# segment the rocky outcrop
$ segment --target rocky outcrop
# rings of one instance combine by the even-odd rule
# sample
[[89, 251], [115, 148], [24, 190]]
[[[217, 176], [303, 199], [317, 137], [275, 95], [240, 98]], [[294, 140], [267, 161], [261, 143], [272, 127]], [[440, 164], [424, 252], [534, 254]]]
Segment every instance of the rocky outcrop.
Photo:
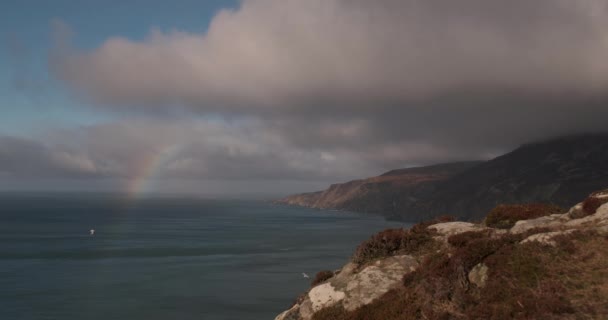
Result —
[[[359, 265], [351, 261], [326, 281], [310, 289], [294, 306], [277, 316], [274, 320], [306, 320], [316, 318], [316, 314], [333, 308], [344, 315], [360, 313], [364, 306], [377, 305], [383, 299], [410, 297], [407, 290], [416, 290], [415, 296], [445, 281], [456, 282], [440, 285], [441, 290], [456, 290], [448, 295], [449, 300], [437, 303], [446, 315], [453, 312], [457, 319], [466, 319], [461, 312], [453, 309], [463, 305], [461, 301], [450, 306], [454, 299], [469, 301], [483, 299], [486, 286], [491, 285], [497, 291], [496, 282], [505, 281], [509, 284], [505, 290], [516, 290], [516, 281], [527, 281], [530, 272], [552, 275], [534, 266], [553, 263], [554, 253], [550, 254], [545, 262], [533, 260], [541, 253], [528, 253], [524, 250], [536, 250], [540, 247], [522, 247], [537, 244], [541, 246], [558, 247], [569, 241], [565, 252], [571, 252], [575, 246], [570, 241], [579, 234], [588, 237], [601, 237], [595, 243], [604, 249], [605, 237], [608, 233], [608, 190], [591, 194], [585, 201], [574, 206], [567, 212], [517, 222], [510, 229], [495, 229], [485, 225], [466, 222], [449, 222], [421, 224], [416, 229], [417, 234], [432, 233], [434, 245], [422, 241], [422, 249], [418, 248], [411, 254], [405, 254], [396, 247], [394, 255], [384, 257]], [[553, 303], [568, 301], [567, 307], [552, 306], [549, 311], [542, 309], [529, 311], [537, 317], [545, 312], [576, 312], [578, 303], [583, 313], [589, 310], [584, 301], [577, 301], [575, 295], [564, 298], [558, 282], [569, 277], [549, 281], [534, 277], [530, 293]], [[583, 254], [582, 259], [576, 258], [571, 259], [588, 261], [597, 260], [588, 270], [603, 270], [608, 258], [605, 253], [593, 251]], [[409, 274], [417, 274], [418, 282], [420, 275], [432, 275], [444, 277], [442, 281], [435, 279], [420, 287], [414, 287], [415, 280], [406, 280]], [[513, 252], [517, 253], [514, 267], [504, 274], [497, 273], [496, 267], [511, 268], [507, 265], [496, 264]], [[593, 280], [594, 290], [608, 287], [608, 279], [604, 282]], [[366, 308], [364, 319], [381, 319], [370, 315], [374, 311]], [[601, 200], [592, 213], [584, 203], [597, 203]], [[514, 300], [515, 308], [524, 308], [524, 300]], [[399, 295], [386, 298], [389, 292], [404, 292]], [[546, 293], [543, 289], [544, 282], [551, 286]], [[500, 252], [497, 258], [487, 258], [496, 252]], [[402, 234], [414, 240], [415, 234]], [[604, 298], [598, 297], [601, 303], [608, 305]], [[395, 302], [389, 302], [389, 308], [394, 306]], [[469, 295], [467, 299], [459, 298], [463, 295]], [[431, 295], [443, 296], [432, 291]], [[532, 262], [524, 261], [529, 256]], [[576, 272], [585, 272], [583, 267]], [[386, 239], [376, 237], [379, 242]], [[500, 251], [502, 246], [509, 249]], [[576, 277], [585, 277], [578, 273]], [[516, 272], [523, 272], [520, 277]], [[394, 235], [401, 233], [384, 233]], [[329, 319], [325, 316], [318, 319]]]
[[466, 232], [473, 231], [480, 231], [486, 229], [484, 226], [467, 222], [456, 221], [454, 222], [447, 222], [435, 224], [431, 225], [426, 228], [432, 229], [438, 232], [440, 236], [447, 239], [449, 236]]
[[354, 310], [375, 300], [391, 289], [401, 284], [401, 280], [404, 274], [415, 271], [419, 264], [417, 260], [407, 255], [401, 255], [378, 260], [361, 269], [353, 263], [349, 263], [327, 282], [314, 287], [308, 292], [304, 299], [275, 318], [275, 320], [304, 319], [311, 319], [314, 313], [322, 309], [339, 304], [347, 310]]
[[479, 263], [469, 272], [468, 276], [468, 280], [475, 285], [480, 288], [484, 288], [488, 278], [488, 267], [483, 263]]

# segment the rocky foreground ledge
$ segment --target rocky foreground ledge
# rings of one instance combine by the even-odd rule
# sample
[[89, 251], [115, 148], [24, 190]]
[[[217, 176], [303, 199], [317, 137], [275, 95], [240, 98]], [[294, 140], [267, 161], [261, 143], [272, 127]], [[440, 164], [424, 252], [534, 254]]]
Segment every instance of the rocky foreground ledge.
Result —
[[390, 229], [377, 234], [359, 246], [350, 262], [340, 270], [319, 272], [309, 291], [298, 298], [292, 307], [277, 316], [275, 320], [409, 319], [608, 319], [608, 189], [593, 194], [567, 211], [551, 205], [539, 204], [517, 205], [501, 205], [492, 210], [481, 224], [459, 222], [444, 218], [416, 225], [410, 229]]

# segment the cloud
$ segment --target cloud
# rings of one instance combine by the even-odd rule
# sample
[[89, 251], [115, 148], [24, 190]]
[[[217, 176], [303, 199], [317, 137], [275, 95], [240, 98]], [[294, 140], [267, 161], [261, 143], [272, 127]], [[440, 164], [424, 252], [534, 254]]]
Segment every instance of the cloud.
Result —
[[0, 136], [0, 173], [4, 177], [8, 176], [19, 177], [66, 177], [73, 178], [98, 177], [100, 173], [93, 162], [84, 154], [66, 149], [61, 146], [50, 147], [40, 142], [34, 140], [7, 136]]
[[[403, 166], [403, 159], [409, 159], [410, 165], [424, 163], [436, 158], [469, 159], [471, 153], [466, 151], [458, 152], [429, 145], [425, 143], [397, 143], [387, 142], [382, 144], [362, 145], [356, 148], [345, 146], [338, 142], [315, 146], [294, 144], [292, 137], [285, 135], [283, 126], [269, 126], [266, 122], [253, 119], [230, 122], [222, 120], [191, 120], [141, 119], [122, 122], [108, 123], [69, 129], [53, 129], [28, 139], [0, 136], [0, 166], [3, 176], [30, 178], [56, 178], [99, 179], [103, 178], [129, 180], [139, 179], [143, 177], [167, 180], [231, 180], [238, 181], [273, 180], [292, 180], [333, 182], [378, 174], [385, 170]], [[349, 140], [352, 127], [341, 128], [334, 126], [327, 136], [343, 131]], [[324, 138], [323, 131], [317, 138]]]
[[146, 39], [139, 41], [117, 36], [108, 39], [97, 48], [84, 50], [70, 46], [70, 29], [56, 21], [56, 47], [49, 58], [52, 73], [82, 99], [118, 112], [135, 111], [161, 118], [178, 110], [208, 118], [218, 116], [226, 122], [186, 123], [160, 123], [111, 124], [83, 129], [84, 142], [72, 142], [77, 153], [61, 160], [75, 168], [120, 176], [132, 174], [142, 160], [161, 151], [165, 145], [180, 144], [180, 151], [163, 166], [167, 176], [237, 179], [290, 177], [296, 179], [335, 179], [377, 173], [382, 170], [416, 164], [485, 157], [503, 152], [526, 142], [564, 134], [605, 130], [608, 108], [608, 5], [604, 0], [561, 0], [515, 1], [469, 0], [455, 1], [351, 0], [244, 0], [239, 8], [222, 10], [212, 20], [206, 33], [152, 30]]
[[80, 92], [101, 102], [123, 105], [143, 105], [162, 108], [175, 103], [188, 105], [201, 110], [229, 110], [234, 107], [245, 113], [251, 108], [307, 108], [314, 103], [346, 108], [375, 108], [377, 104], [401, 104], [405, 107], [430, 99], [461, 91], [488, 92], [509, 90], [523, 93], [549, 95], [561, 92], [595, 94], [602, 93], [608, 83], [608, 66], [605, 57], [608, 53], [608, 11], [606, 3], [600, 0], [570, 1], [566, 0], [514, 1], [509, 2], [470, 0], [448, 3], [444, 1], [347, 1], [245, 0], [237, 10], [222, 10], [214, 17], [206, 34], [153, 30], [146, 40], [139, 42], [120, 37], [110, 38], [97, 49], [84, 52], [63, 47], [63, 55], [53, 59], [56, 74]]
[[347, 178], [377, 169], [352, 152], [328, 148], [312, 150], [295, 147], [282, 137], [281, 133], [257, 121], [241, 121], [232, 124], [221, 120], [145, 120], [119, 122], [69, 129], [58, 129], [47, 131], [41, 136], [28, 139], [8, 137], [0, 137], [0, 167], [5, 175], [24, 177], [63, 177], [137, 179], [143, 176], [164, 179], [272, 180], [305, 180], [330, 181]]

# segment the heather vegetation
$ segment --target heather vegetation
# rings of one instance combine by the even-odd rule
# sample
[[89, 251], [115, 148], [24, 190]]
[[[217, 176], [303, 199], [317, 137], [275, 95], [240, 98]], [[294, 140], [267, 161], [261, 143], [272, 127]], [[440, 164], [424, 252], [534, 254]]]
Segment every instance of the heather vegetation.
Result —
[[[548, 319], [563, 317], [577, 319], [594, 318], [608, 314], [608, 286], [604, 283], [608, 276], [608, 238], [578, 233], [561, 237], [555, 247], [534, 243], [518, 244], [523, 236], [506, 237], [499, 239], [484, 238], [482, 233], [470, 233], [468, 241], [457, 241], [458, 247], [428, 255], [418, 270], [404, 276], [402, 287], [390, 291], [375, 301], [352, 312], [348, 312], [338, 305], [323, 310], [314, 316], [315, 320], [414, 319]], [[486, 264], [490, 271], [487, 283], [482, 289], [467, 280], [467, 274], [478, 263]]]
[[430, 251], [439, 244], [433, 239], [433, 230], [426, 228], [430, 225], [442, 222], [454, 221], [454, 217], [444, 216], [430, 221], [417, 224], [409, 229], [387, 229], [373, 236], [359, 245], [354, 254], [352, 261], [359, 265], [363, 265], [368, 262], [381, 258], [393, 255], [402, 254], [416, 254], [425, 251]]
[[581, 217], [589, 215], [594, 214], [599, 207], [603, 204], [608, 202], [608, 197], [599, 198], [594, 196], [594, 194], [592, 194], [592, 195], [588, 197], [583, 201], [582, 206], [582, 214], [578, 215]]
[[311, 284], [313, 287], [324, 282], [334, 276], [334, 272], [329, 270], [325, 270], [323, 271], [318, 272], [312, 281]]
[[[561, 233], [554, 237], [551, 242], [522, 241], [530, 236], [550, 232], [549, 228], [534, 228], [522, 233], [498, 233], [490, 229], [464, 232], [448, 236], [445, 243], [440, 243], [433, 238], [434, 234], [426, 228], [437, 221], [417, 225], [410, 230], [394, 229], [381, 232], [362, 244], [355, 255], [355, 262], [362, 263], [378, 258], [399, 253], [415, 253], [421, 260], [421, 266], [414, 271], [404, 274], [403, 283], [372, 302], [349, 312], [340, 303], [323, 309], [313, 315], [314, 320], [424, 319], [597, 319], [608, 315], [608, 238], [590, 230]], [[488, 226], [506, 228], [518, 221], [563, 212], [560, 208], [549, 205], [534, 204], [501, 206], [491, 211], [485, 221]], [[470, 274], [477, 267], [483, 265], [487, 270], [487, 279], [482, 283], [471, 281]]]
[[559, 214], [564, 213], [565, 210], [557, 206], [548, 204], [536, 203], [532, 204], [499, 205], [490, 211], [486, 217], [484, 222], [488, 227], [504, 229], [510, 228], [518, 221], [532, 219], [553, 214]]
[[486, 319], [496, 320], [511, 319], [605, 319], [608, 314], [608, 206], [608, 190], [592, 194], [582, 202], [567, 211], [553, 205], [540, 204], [500, 205], [489, 212], [482, 224], [454, 221], [450, 218], [441, 218], [415, 225], [409, 229], [388, 229], [373, 236], [358, 247], [351, 262], [337, 273], [327, 271], [318, 273], [314, 283], [327, 285], [313, 287], [306, 297], [276, 319], [283, 320], [333, 320]]

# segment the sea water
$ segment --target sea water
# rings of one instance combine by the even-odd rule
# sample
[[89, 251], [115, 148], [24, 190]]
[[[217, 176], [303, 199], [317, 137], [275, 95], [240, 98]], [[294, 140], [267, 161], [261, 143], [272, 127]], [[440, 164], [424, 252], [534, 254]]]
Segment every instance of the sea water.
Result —
[[270, 319], [289, 307], [296, 298], [309, 287], [311, 279], [305, 278], [303, 272], [313, 277], [319, 270], [336, 269], [345, 264], [358, 244], [376, 232], [391, 227], [407, 227], [407, 224], [386, 221], [377, 216], [274, 205], [265, 201], [223, 200], [161, 196], [136, 199], [106, 194], [0, 194], [0, 319], [118, 319], [133, 320], [178, 319], [222, 319], [255, 320]]

